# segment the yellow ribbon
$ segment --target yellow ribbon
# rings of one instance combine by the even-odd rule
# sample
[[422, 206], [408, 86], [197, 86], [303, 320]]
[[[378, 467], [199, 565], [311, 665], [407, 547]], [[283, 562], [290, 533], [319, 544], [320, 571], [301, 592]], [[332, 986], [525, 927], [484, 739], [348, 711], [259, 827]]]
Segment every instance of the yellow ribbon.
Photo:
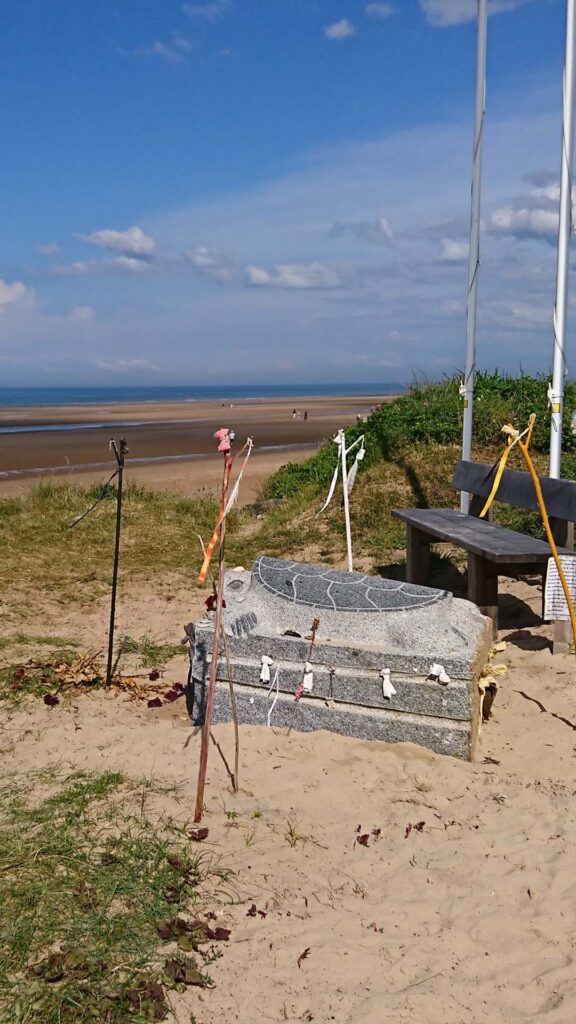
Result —
[[484, 507], [479, 515], [484, 518], [496, 496], [508, 458], [513, 447], [517, 444], [524, 458], [534, 486], [543, 524], [562, 586], [570, 617], [574, 643], [574, 650], [576, 655], [576, 611], [551, 529], [539, 479], [528, 449], [531, 441], [536, 417], [532, 413], [527, 430], [521, 433], [508, 424], [501, 429], [507, 434], [507, 446], [500, 459], [493, 486]]

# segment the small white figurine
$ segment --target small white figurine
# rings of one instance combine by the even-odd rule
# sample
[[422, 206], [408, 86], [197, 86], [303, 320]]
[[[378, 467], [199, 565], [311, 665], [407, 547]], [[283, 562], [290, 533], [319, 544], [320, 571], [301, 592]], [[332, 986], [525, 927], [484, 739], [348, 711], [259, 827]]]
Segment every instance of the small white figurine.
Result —
[[270, 673], [270, 667], [273, 663], [273, 659], [268, 656], [264, 655], [261, 658], [261, 663], [260, 682], [265, 683], [269, 683], [271, 678]]
[[380, 674], [382, 678], [382, 691], [384, 699], [389, 700], [397, 693], [390, 679], [390, 669], [385, 667]]

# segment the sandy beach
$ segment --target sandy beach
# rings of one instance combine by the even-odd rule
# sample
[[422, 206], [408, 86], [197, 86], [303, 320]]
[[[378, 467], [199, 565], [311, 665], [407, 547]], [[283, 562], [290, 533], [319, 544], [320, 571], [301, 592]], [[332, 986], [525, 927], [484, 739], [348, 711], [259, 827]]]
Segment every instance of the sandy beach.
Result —
[[[232, 932], [221, 959], [210, 966], [215, 988], [172, 994], [172, 1023], [185, 1024], [193, 1013], [202, 1024], [299, 1021], [346, 1024], [572, 1024], [576, 1016], [574, 866], [576, 848], [573, 656], [552, 657], [549, 648], [551, 628], [538, 623], [539, 587], [507, 580], [503, 587], [500, 639], [508, 645], [496, 658], [507, 666], [490, 721], [484, 725], [476, 763], [461, 762], [414, 746], [364, 742], [322, 732], [309, 734], [242, 725], [240, 793], [235, 797], [216, 745], [211, 749], [204, 824], [210, 831], [201, 853], [234, 870], [234, 901], [222, 897], [216, 918]], [[200, 741], [180, 701], [157, 710], [100, 692], [52, 709], [34, 700], [6, 716], [2, 739], [7, 771], [20, 773], [55, 764], [62, 770], [121, 770], [131, 778], [154, 778], [166, 783], [165, 795], [157, 796], [157, 813], [185, 821], [192, 813]], [[127, 586], [122, 593], [121, 627], [135, 636], [145, 625], [155, 636], [177, 641], [183, 633], [181, 623], [198, 615], [204, 595], [165, 582], [163, 586]], [[88, 650], [102, 643], [105, 604], [75, 614], [55, 605], [43, 611], [43, 628], [74, 634]], [[213, 730], [224, 756], [231, 757], [234, 736], [230, 725]], [[166, 672], [165, 684], [186, 679], [184, 655]], [[358, 828], [370, 835], [368, 847], [357, 844]], [[407, 835], [409, 823], [423, 822], [423, 826]]]
[[267, 475], [286, 462], [305, 458], [340, 427], [354, 422], [384, 399], [380, 396], [325, 397], [301, 399], [296, 395], [288, 399], [270, 400], [239, 400], [231, 404], [211, 401], [119, 404], [0, 409], [0, 497], [21, 494], [38, 480], [74, 478], [75, 482], [88, 483], [105, 478], [108, 466], [112, 466], [108, 445], [111, 437], [126, 436], [130, 451], [127, 463], [127, 479], [146, 486], [188, 494], [218, 486], [222, 461], [216, 456], [212, 433], [222, 425], [234, 428], [240, 443], [249, 435], [254, 438], [255, 448], [249, 487], [243, 491], [243, 500], [251, 501]]

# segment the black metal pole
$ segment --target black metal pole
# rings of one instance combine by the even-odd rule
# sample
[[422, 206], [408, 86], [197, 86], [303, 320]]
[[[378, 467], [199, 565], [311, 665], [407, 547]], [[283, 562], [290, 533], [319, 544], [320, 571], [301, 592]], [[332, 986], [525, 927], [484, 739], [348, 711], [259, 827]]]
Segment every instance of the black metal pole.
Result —
[[117, 587], [119, 562], [123, 483], [123, 475], [125, 456], [128, 450], [126, 440], [121, 438], [118, 446], [113, 438], [109, 444], [117, 460], [118, 468], [117, 503], [115, 542], [110, 615], [108, 653], [106, 676], [106, 686], [110, 686], [112, 679], [114, 648], [114, 634]]

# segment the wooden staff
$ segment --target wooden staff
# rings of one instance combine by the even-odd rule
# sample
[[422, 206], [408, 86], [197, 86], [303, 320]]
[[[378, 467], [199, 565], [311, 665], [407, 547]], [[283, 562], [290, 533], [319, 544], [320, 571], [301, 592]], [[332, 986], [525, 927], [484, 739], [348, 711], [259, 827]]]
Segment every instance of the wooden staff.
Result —
[[[219, 544], [219, 564], [215, 618], [213, 650], [210, 670], [208, 692], [206, 700], [201, 746], [194, 821], [199, 823], [202, 817], [207, 766], [216, 683], [220, 634], [222, 626], [222, 614], [224, 591], [224, 559], [226, 524], [227, 520], [225, 516], [221, 522]], [[224, 467], [222, 484], [221, 513], [223, 513], [227, 502], [229, 482], [233, 459], [229, 450], [224, 455]]]

